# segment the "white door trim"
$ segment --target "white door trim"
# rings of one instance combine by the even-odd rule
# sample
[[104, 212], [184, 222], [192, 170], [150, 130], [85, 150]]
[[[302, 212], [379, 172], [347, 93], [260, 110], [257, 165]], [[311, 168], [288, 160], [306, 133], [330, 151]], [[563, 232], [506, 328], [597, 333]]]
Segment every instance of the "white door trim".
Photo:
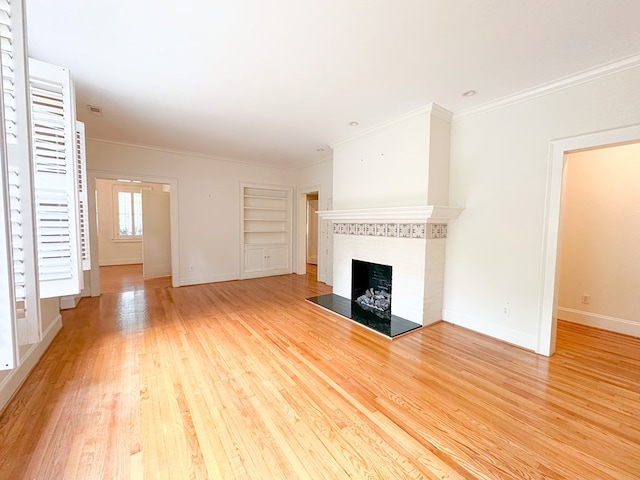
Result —
[[540, 281], [538, 335], [536, 353], [549, 356], [555, 352], [558, 302], [558, 270], [557, 261], [564, 165], [566, 153], [608, 146], [612, 146], [635, 142], [640, 139], [640, 124], [616, 129], [593, 133], [552, 141], [549, 153], [544, 226], [544, 243], [543, 243]]

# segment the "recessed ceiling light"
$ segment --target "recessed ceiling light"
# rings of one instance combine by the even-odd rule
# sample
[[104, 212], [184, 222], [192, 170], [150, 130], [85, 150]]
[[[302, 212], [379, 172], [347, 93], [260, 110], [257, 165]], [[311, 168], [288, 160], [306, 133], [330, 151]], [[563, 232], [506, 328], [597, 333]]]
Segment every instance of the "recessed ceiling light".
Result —
[[462, 96], [466, 97], [470, 97], [474, 96], [477, 92], [474, 90], [468, 90], [463, 93]]
[[356, 121], [352, 121], [348, 124], [351, 126], [357, 126], [360, 124]]
[[101, 107], [89, 104], [87, 107], [90, 113], [96, 116], [100, 116], [101, 117], [103, 116], [103, 112]]
[[316, 151], [319, 152], [324, 152], [324, 148], [317, 148]]

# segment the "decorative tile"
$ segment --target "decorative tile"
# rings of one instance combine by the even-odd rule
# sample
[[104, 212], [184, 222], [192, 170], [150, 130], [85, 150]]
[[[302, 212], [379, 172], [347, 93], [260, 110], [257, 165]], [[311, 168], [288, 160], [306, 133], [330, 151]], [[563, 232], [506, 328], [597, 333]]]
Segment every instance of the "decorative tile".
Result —
[[429, 224], [428, 238], [433, 239], [440, 239], [447, 238], [447, 224]]
[[383, 223], [346, 223], [340, 222], [334, 224], [333, 229], [334, 234], [387, 237], [412, 238], [419, 238], [438, 239], [447, 237], [447, 224], [413, 224]]
[[399, 224], [398, 227], [398, 236], [402, 238], [411, 238], [411, 224]]
[[423, 224], [412, 224], [411, 227], [411, 237], [414, 238], [425, 238], [425, 225]]
[[366, 224], [366, 235], [369, 236], [374, 236], [375, 234], [375, 224]]

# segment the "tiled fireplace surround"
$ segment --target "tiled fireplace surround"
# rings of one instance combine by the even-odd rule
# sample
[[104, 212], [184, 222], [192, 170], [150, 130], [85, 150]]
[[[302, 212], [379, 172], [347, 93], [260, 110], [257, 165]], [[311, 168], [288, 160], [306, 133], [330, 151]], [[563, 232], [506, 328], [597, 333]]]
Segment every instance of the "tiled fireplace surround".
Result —
[[441, 319], [444, 281], [444, 263], [447, 222], [460, 214], [460, 208], [440, 206], [418, 206], [325, 211], [318, 213], [324, 218], [333, 221], [334, 245], [334, 294], [347, 298], [351, 297], [351, 260], [355, 259], [392, 266], [393, 295], [392, 300], [392, 314], [426, 326]]

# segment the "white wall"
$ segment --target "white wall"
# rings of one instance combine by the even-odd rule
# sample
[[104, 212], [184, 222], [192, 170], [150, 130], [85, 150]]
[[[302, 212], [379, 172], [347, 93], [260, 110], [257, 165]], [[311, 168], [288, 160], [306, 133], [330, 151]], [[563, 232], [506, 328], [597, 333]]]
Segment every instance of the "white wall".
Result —
[[[471, 117], [454, 119], [452, 130], [450, 184], [450, 204], [466, 208], [460, 217], [449, 224], [445, 271], [445, 290], [443, 319], [531, 349], [535, 349], [540, 321], [545, 230], [545, 207], [551, 140], [640, 123], [640, 68], [635, 67], [552, 93]], [[508, 301], [510, 305], [510, 315], [504, 315], [503, 308]]]
[[[638, 252], [640, 240], [640, 143], [568, 154], [565, 169], [565, 184], [561, 222], [560, 249], [559, 316], [564, 319], [633, 335], [640, 336], [640, 297], [636, 288], [640, 283], [640, 256]], [[588, 303], [583, 303], [582, 295], [589, 295]]]
[[170, 190], [162, 191], [142, 190], [143, 224], [143, 279], [171, 275], [171, 236], [170, 213]]
[[429, 143], [430, 117], [426, 112], [391, 124], [358, 138], [333, 145], [334, 149], [334, 176], [333, 181], [334, 209], [352, 209], [374, 207], [385, 207], [427, 205], [427, 196], [429, 168]]
[[177, 184], [178, 240], [178, 268], [173, 271], [174, 281], [179, 285], [186, 285], [235, 279], [239, 278], [240, 254], [240, 183], [244, 182], [294, 186], [296, 174], [291, 170], [237, 163], [209, 157], [142, 147], [105, 142], [88, 139], [87, 144], [87, 163], [89, 172], [99, 178], [101, 172], [160, 177], [176, 179]]
[[[318, 210], [333, 210], [333, 162], [331, 158], [322, 162], [297, 170], [296, 175], [296, 182], [299, 199], [304, 197], [304, 192], [318, 192]], [[333, 280], [333, 234], [331, 222], [319, 219], [318, 272], [318, 280], [331, 285]], [[297, 248], [304, 239], [304, 229], [298, 233], [298, 240], [293, 239]], [[304, 211], [298, 211], [298, 223], [304, 219]], [[302, 254], [302, 258], [298, 257], [298, 263], [307, 261]], [[298, 208], [300, 208], [300, 202], [296, 202]]]

